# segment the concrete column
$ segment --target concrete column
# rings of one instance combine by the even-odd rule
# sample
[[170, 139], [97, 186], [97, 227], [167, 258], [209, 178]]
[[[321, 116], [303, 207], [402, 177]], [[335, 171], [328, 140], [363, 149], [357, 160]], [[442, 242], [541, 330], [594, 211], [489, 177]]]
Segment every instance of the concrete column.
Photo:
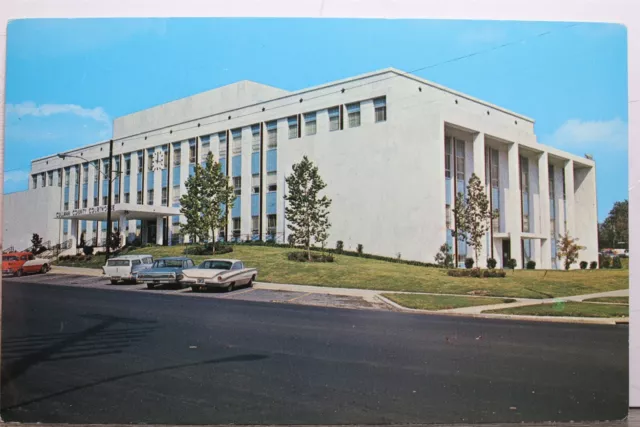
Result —
[[550, 213], [548, 163], [548, 153], [544, 152], [538, 157], [539, 197], [539, 204], [540, 214], [536, 216], [540, 218], [536, 231], [544, 237], [540, 242], [540, 260], [539, 267], [543, 269], [551, 269], [551, 252], [550, 229]]
[[121, 242], [121, 246], [123, 246], [127, 243], [127, 239], [128, 235], [126, 230], [127, 224], [127, 222], [126, 215], [122, 214], [120, 214], [119, 219], [118, 226]]
[[[473, 141], [473, 173], [479, 178], [484, 189], [485, 188], [485, 134], [481, 132], [475, 135]], [[482, 238], [482, 247], [479, 252], [478, 259], [478, 263], [477, 267], [486, 268], [487, 253], [490, 253], [491, 249], [487, 247], [486, 238]], [[474, 253], [468, 255], [473, 257]], [[490, 196], [486, 192], [487, 198]]]
[[163, 217], [158, 217], [156, 220], [156, 244], [158, 245], [162, 245], [163, 243], [164, 228], [163, 225]]
[[77, 220], [70, 220], [70, 231], [71, 247], [74, 251], [77, 249], [78, 237], [79, 221]]
[[522, 248], [521, 244], [522, 240], [521, 236], [522, 232], [522, 221], [520, 179], [519, 154], [519, 145], [513, 142], [508, 149], [508, 174], [509, 178], [508, 187], [508, 200], [506, 206], [506, 231], [510, 234], [511, 257], [516, 260], [518, 264], [518, 268], [522, 268]]
[[574, 237], [576, 236], [575, 225], [575, 200], [574, 177], [574, 173], [573, 160], [569, 160], [565, 163], [564, 170], [565, 179], [566, 209], [565, 213], [566, 223], [566, 227], [565, 232], [569, 232], [570, 236]]

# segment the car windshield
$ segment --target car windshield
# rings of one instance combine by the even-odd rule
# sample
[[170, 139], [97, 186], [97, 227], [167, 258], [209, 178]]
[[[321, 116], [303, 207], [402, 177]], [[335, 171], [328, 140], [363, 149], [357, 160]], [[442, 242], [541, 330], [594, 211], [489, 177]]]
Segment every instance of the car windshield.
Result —
[[227, 261], [204, 261], [199, 267], [199, 268], [204, 269], [210, 269], [229, 270], [231, 269], [232, 263]]
[[157, 260], [153, 263], [153, 267], [151, 268], [164, 268], [169, 267], [180, 268], [184, 265], [182, 260], [174, 260], [168, 259], [166, 260]]
[[16, 256], [3, 256], [3, 261], [17, 261], [18, 259], [18, 257]]
[[113, 259], [107, 261], [107, 266], [113, 267], [122, 266], [129, 266], [129, 260], [121, 260]]

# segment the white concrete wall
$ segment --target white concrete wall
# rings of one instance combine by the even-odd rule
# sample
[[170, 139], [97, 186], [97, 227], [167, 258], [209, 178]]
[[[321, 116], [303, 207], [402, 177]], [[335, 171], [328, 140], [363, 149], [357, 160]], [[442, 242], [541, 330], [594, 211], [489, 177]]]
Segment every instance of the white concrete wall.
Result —
[[578, 244], [585, 246], [585, 250], [581, 251], [579, 257], [579, 262], [573, 267], [578, 268], [580, 261], [588, 261], [586, 262], [598, 261], [598, 241], [597, 218], [596, 181], [596, 173], [594, 168], [576, 168], [574, 172], [575, 204], [574, 219], [575, 217], [574, 236], [578, 238]]
[[53, 186], [3, 195], [3, 248], [13, 247], [17, 250], [22, 250], [31, 246], [32, 233], [38, 233], [44, 242], [49, 241], [53, 244], [57, 244], [60, 239], [62, 227], [62, 221], [55, 219], [56, 212], [61, 211], [61, 187]]

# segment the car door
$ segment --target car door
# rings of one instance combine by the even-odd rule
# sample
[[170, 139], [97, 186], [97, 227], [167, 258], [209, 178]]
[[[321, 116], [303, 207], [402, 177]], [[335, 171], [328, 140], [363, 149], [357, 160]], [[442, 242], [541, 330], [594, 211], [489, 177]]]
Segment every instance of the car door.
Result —
[[33, 273], [37, 271], [35, 266], [33, 262], [28, 261], [32, 261], [36, 258], [31, 254], [28, 255], [24, 255], [23, 257], [25, 260], [25, 264], [23, 264], [23, 272], [28, 273]]
[[29, 271], [29, 266], [24, 264], [28, 261], [28, 256], [26, 255], [21, 255], [20, 258], [20, 265], [23, 272], [24, 273], [28, 273]]

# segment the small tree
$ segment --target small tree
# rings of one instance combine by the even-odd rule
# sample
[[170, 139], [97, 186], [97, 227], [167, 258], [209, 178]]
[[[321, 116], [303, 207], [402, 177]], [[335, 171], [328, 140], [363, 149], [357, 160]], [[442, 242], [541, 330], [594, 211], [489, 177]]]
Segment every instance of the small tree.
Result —
[[602, 269], [606, 269], [610, 268], [611, 264], [611, 262], [609, 258], [608, 257], [604, 257], [600, 264], [600, 268]]
[[487, 261], [487, 267], [490, 269], [495, 269], [496, 265], [497, 267], [497, 263], [496, 259], [492, 258], [488, 258]]
[[291, 231], [296, 243], [300, 243], [306, 248], [308, 260], [311, 261], [311, 253], [310, 249], [312, 240], [318, 241], [324, 237], [325, 241], [330, 227], [329, 216], [329, 209], [332, 201], [326, 196], [319, 197], [319, 193], [327, 186], [318, 173], [318, 169], [305, 155], [301, 162], [293, 165], [293, 172], [285, 178], [288, 194], [284, 197], [287, 202], [285, 209], [285, 217], [287, 221], [287, 226]]
[[507, 261], [506, 267], [512, 269], [513, 271], [517, 267], [517, 263], [516, 259], [512, 258]]
[[491, 207], [483, 186], [478, 176], [474, 173], [469, 180], [467, 194], [466, 198], [463, 193], [459, 193], [455, 201], [455, 206], [453, 211], [456, 228], [452, 233], [454, 237], [466, 243], [474, 249], [475, 263], [478, 266], [478, 257], [483, 245], [483, 240], [486, 234], [490, 229], [491, 221], [499, 216], [497, 211], [491, 211]]
[[612, 268], [617, 269], [622, 269], [622, 264], [621, 259], [619, 256], [615, 256], [613, 259]]
[[578, 238], [571, 238], [568, 231], [564, 233], [566, 234], [560, 236], [560, 239], [557, 245], [558, 251], [558, 258], [564, 258], [564, 264], [565, 270], [569, 270], [572, 264], [576, 263], [579, 256], [579, 252], [585, 248], [577, 244]]
[[43, 239], [37, 233], [33, 233], [32, 236], [31, 242], [32, 246], [31, 251], [33, 254], [37, 254], [42, 246], [42, 243]]
[[358, 244], [356, 248], [357, 253], [360, 255], [364, 254], [363, 253], [363, 246], [362, 244]]
[[592, 261], [590, 264], [590, 269], [597, 269], [598, 265], [599, 264], [595, 261]]
[[451, 253], [451, 247], [449, 244], [445, 243], [439, 248], [439, 252], [435, 255], [434, 259], [436, 263], [441, 267], [446, 268], [453, 268], [453, 257]]
[[338, 240], [336, 244], [336, 253], [340, 254], [342, 253], [344, 248], [344, 244], [342, 240]]
[[580, 269], [584, 270], [587, 269], [588, 265], [588, 262], [586, 261], [581, 261], [579, 265], [580, 265]]
[[121, 237], [119, 232], [117, 231], [111, 231], [110, 242], [110, 248], [113, 252], [119, 249], [121, 244]]

